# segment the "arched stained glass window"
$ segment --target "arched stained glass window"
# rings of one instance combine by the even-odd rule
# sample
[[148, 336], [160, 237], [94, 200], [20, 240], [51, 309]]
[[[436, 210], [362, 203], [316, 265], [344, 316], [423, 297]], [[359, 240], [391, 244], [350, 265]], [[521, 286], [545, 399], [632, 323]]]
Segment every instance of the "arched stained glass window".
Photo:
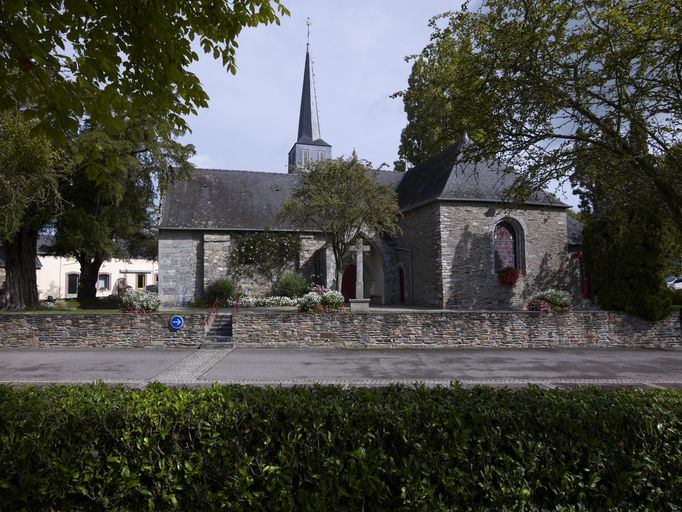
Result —
[[508, 222], [501, 222], [495, 227], [494, 238], [494, 250], [495, 272], [498, 272], [504, 268], [510, 266], [515, 268], [519, 268], [518, 262], [517, 239], [514, 228]]

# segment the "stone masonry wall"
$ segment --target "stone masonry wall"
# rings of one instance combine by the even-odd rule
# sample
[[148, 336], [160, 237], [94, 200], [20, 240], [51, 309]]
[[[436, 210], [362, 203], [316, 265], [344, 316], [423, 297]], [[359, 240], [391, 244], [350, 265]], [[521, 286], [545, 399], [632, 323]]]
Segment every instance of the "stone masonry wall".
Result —
[[405, 212], [400, 222], [403, 234], [397, 241], [397, 248], [409, 250], [401, 255], [410, 262], [406, 270], [408, 281], [411, 285], [411, 292], [406, 299], [407, 305], [414, 305], [434, 307], [443, 307], [442, 283], [439, 268], [441, 246], [440, 242], [439, 209], [437, 204], [433, 203], [424, 207]]
[[[458, 309], [503, 309], [523, 307], [528, 297], [544, 289], [553, 288], [567, 289], [571, 287], [567, 282], [569, 274], [574, 275], [574, 268], [569, 271], [570, 255], [566, 249], [567, 238], [566, 215], [563, 209], [545, 209], [529, 207], [521, 210], [510, 210], [483, 204], [454, 204], [440, 203], [440, 221], [442, 241], [442, 256], [439, 262], [444, 296], [442, 307]], [[493, 239], [495, 226], [502, 220], [509, 220], [519, 227], [518, 240], [521, 266], [524, 273], [513, 288], [500, 284], [494, 271]]]
[[203, 293], [203, 258], [202, 234], [198, 232], [174, 231], [165, 230], [160, 232], [159, 239], [159, 293], [162, 304], [167, 305], [183, 305], [190, 304], [199, 294]]
[[499, 311], [493, 312], [471, 311], [347, 314], [308, 314], [241, 311], [233, 319], [233, 339], [236, 347], [334, 347], [357, 348], [428, 347], [440, 348], [447, 347], [644, 347], [682, 348], [682, 332], [678, 313], [660, 322], [648, 322], [621, 313], [598, 311], [579, 311], [561, 314], [551, 314], [523, 311]]
[[170, 314], [121, 314], [8, 314], [0, 315], [0, 347], [28, 347], [32, 348], [65, 347], [167, 347], [171, 348], [198, 347], [205, 336], [205, 314], [184, 314], [185, 326], [177, 332], [169, 327]]
[[[621, 313], [598, 311], [579, 311], [562, 314], [550, 314], [522, 311], [475, 311], [409, 312], [354, 314], [305, 314], [248, 310], [241, 310], [233, 317], [233, 340], [236, 347], [335, 347], [339, 348], [446, 347], [645, 347], [682, 348], [682, 331], [678, 312], [659, 322], [647, 322]], [[204, 338], [206, 314], [201, 313], [184, 315], [185, 325], [179, 332], [169, 328], [170, 314], [0, 314], [0, 347], [122, 347], [166, 347], [171, 348], [198, 347]]]
[[[310, 235], [300, 235], [300, 241], [301, 243], [299, 257], [299, 271], [306, 279], [309, 282], [319, 281], [323, 285], [327, 286], [331, 277], [333, 280], [333, 265], [332, 268], [332, 276], [328, 276], [327, 265], [327, 250], [324, 255], [317, 263], [315, 255], [318, 250], [322, 249], [326, 246], [326, 242], [324, 238], [320, 236]], [[315, 269], [317, 264], [318, 262], [321, 268]], [[316, 270], [320, 273], [316, 277]]]
[[203, 233], [203, 248], [204, 290], [211, 283], [227, 275], [228, 267], [228, 260], [231, 248], [231, 236], [228, 234], [215, 234]]

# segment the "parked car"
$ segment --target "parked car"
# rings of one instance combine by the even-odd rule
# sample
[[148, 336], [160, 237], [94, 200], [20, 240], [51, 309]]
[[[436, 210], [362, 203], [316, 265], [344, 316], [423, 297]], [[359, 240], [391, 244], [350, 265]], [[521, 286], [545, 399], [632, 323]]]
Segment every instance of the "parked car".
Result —
[[682, 277], [678, 277], [671, 281], [668, 286], [672, 289], [675, 290], [682, 290]]

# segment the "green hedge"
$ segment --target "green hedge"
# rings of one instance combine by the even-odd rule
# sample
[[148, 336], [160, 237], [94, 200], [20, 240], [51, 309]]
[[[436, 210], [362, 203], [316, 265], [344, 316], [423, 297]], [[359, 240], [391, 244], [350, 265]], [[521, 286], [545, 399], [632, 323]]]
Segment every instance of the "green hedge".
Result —
[[368, 510], [472, 510], [623, 510], [679, 510], [682, 502], [682, 394], [672, 390], [543, 390], [533, 387], [521, 390], [403, 387], [345, 390], [338, 387], [284, 388], [227, 387], [197, 388], [170, 388], [154, 384], [143, 390], [102, 385], [19, 388], [0, 386], [0, 510]]

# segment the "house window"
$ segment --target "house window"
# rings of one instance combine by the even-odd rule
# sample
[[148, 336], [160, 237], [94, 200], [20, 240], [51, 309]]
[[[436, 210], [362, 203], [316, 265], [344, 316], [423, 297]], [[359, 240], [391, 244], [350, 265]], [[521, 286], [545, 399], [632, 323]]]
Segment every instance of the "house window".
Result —
[[78, 292], [79, 278], [79, 273], [70, 273], [66, 275], [67, 279], [67, 285], [66, 289], [67, 297], [72, 296], [76, 296]]
[[302, 165], [304, 166], [308, 165], [310, 158], [310, 151], [306, 149], [302, 150]]
[[319, 154], [319, 161], [323, 161], [326, 160], [326, 153], [324, 151], [320, 151]]
[[498, 272], [504, 268], [510, 266], [515, 268], [519, 268], [517, 241], [517, 235], [513, 226], [507, 222], [501, 222], [495, 227], [494, 238], [494, 258], [495, 272]]
[[144, 273], [140, 273], [138, 274], [137, 275], [136, 284], [136, 288], [139, 289], [144, 289], [146, 284], [146, 276]]
[[98, 277], [98, 280], [97, 289], [101, 291], [106, 291], [110, 290], [110, 274], [106, 273], [100, 273]]

